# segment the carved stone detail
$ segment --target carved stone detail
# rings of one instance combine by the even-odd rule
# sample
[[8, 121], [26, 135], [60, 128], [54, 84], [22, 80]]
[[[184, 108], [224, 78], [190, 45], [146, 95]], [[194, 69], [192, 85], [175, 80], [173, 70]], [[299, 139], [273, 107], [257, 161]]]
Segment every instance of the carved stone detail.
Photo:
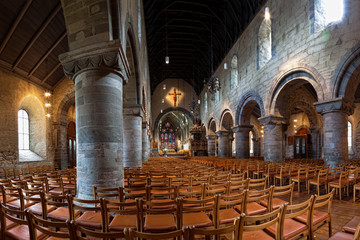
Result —
[[314, 103], [317, 112], [321, 114], [324, 114], [330, 112], [337, 111], [341, 111], [345, 113], [350, 116], [351, 115], [354, 113], [354, 109], [355, 107], [354, 103], [344, 98], [337, 98], [329, 101], [320, 102]]
[[124, 84], [128, 82], [129, 69], [128, 64], [124, 55], [121, 45], [112, 43], [94, 47], [89, 49], [81, 49], [66, 53], [59, 56], [59, 59], [63, 66], [65, 75], [74, 81], [78, 74], [84, 71], [94, 69], [103, 69], [112, 72], [119, 75], [123, 79]]
[[269, 116], [265, 116], [258, 119], [261, 125], [262, 124], [276, 124], [274, 125], [282, 124], [287, 125], [288, 123], [288, 121], [284, 118], [280, 116], [268, 115]]

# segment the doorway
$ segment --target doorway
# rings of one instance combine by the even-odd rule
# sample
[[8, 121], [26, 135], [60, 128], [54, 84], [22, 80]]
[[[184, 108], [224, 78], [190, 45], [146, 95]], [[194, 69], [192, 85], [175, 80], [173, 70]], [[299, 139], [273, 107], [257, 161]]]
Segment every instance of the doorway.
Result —
[[300, 128], [302, 129], [299, 129], [294, 137], [294, 158], [310, 158], [311, 156], [311, 135], [309, 131], [305, 128]]

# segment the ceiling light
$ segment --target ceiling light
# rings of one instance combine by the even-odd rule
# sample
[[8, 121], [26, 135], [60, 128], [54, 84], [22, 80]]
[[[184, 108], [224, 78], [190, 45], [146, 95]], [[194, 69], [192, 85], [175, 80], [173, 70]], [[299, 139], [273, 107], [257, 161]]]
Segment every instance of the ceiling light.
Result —
[[51, 96], [51, 93], [49, 92], [45, 92], [45, 97], [47, 97]]
[[50, 103], [45, 103], [45, 107], [49, 108], [51, 105]]
[[224, 66], [224, 70], [225, 70], [229, 69], [227, 67], [227, 63], [225, 61]]
[[166, 56], [165, 59], [165, 63], [168, 64], [169, 64], [169, 56]]
[[161, 108], [160, 112], [163, 113], [163, 110]]
[[166, 90], [166, 84], [163, 84], [163, 90]]
[[162, 103], [164, 103], [164, 99], [162, 99]]

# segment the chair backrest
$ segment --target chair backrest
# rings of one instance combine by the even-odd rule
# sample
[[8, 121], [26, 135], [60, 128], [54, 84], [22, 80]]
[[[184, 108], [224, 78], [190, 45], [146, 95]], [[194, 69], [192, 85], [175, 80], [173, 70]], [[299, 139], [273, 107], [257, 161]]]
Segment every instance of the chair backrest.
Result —
[[318, 196], [318, 195], [315, 196], [313, 208], [319, 208], [327, 205], [327, 211], [329, 214], [330, 216], [331, 212], [331, 208], [333, 197], [335, 193], [335, 189], [332, 189], [332, 191], [330, 193], [323, 195]]
[[76, 209], [82, 211], [97, 212], [101, 212], [102, 216], [103, 221], [105, 217], [102, 210], [104, 208], [101, 206], [101, 202], [102, 203], [100, 199], [92, 200], [90, 200], [75, 198], [71, 195], [69, 194], [65, 197], [67, 197], [67, 201], [70, 212], [70, 219], [75, 219], [75, 211]]
[[163, 239], [180, 239], [180, 237], [184, 237], [184, 240], [187, 240], [188, 238], [188, 228], [183, 228], [185, 229], [164, 233], [151, 233], [141, 232], [134, 229], [126, 228], [124, 230], [126, 240], [146, 239], [154, 239], [158, 240]]
[[123, 194], [122, 190], [123, 190], [120, 186], [113, 188], [106, 188], [98, 187], [94, 185], [93, 187], [94, 195], [94, 200], [101, 199], [99, 198], [112, 199], [117, 199], [120, 201], [124, 200], [123, 199]]
[[[274, 187], [272, 185], [271, 187], [263, 190], [249, 190], [247, 193], [246, 203], [253, 202], [259, 202], [264, 200], [268, 202], [269, 204], [267, 204], [268, 211], [270, 211], [271, 202], [273, 191]], [[246, 213], [247, 204], [245, 204], [244, 212]]]
[[195, 228], [191, 226], [190, 225], [189, 234], [189, 240], [195, 240], [195, 236], [205, 236], [205, 239], [208, 239], [210, 237], [219, 237], [224, 234], [231, 234], [232, 232], [233, 238], [231, 239], [237, 240], [240, 228], [240, 218], [238, 217], [234, 220], [233, 224], [222, 227], [214, 228]]
[[[70, 235], [71, 229], [69, 222], [70, 221], [62, 222], [57, 222], [46, 220], [35, 215], [30, 212], [32, 211], [26, 211], [26, 217], [29, 228], [30, 234], [30, 239], [35, 240], [37, 240], [37, 237], [36, 230], [45, 234], [48, 236], [53, 237], [58, 239], [59, 238], [70, 239]], [[56, 231], [56, 229], [61, 229], [61, 231]], [[67, 229], [67, 231], [64, 230]]]
[[76, 222], [77, 221], [71, 220], [73, 221], [70, 221], [71, 234], [71, 238], [69, 239], [75, 240], [79, 240], [98, 239], [109, 240], [113, 239], [124, 238], [125, 234], [122, 232], [107, 232], [93, 231], [83, 227], [79, 226]]
[[265, 176], [264, 178], [258, 179], [251, 179], [249, 180], [248, 189], [260, 189], [258, 190], [262, 189], [266, 189], [267, 179]]
[[1, 203], [0, 206], [0, 214], [1, 234], [1, 239], [6, 239], [5, 234], [6, 236], [6, 221], [8, 221], [8, 220], [14, 223], [21, 225], [26, 225], [28, 221], [24, 220], [27, 214], [23, 211], [19, 210], [15, 210], [8, 207]]
[[178, 187], [159, 186], [160, 187], [152, 186], [147, 186], [146, 189], [146, 200], [149, 201], [153, 199], [169, 199], [176, 200], [176, 199], [178, 196]]
[[281, 229], [280, 225], [281, 217], [283, 213], [283, 207], [281, 207], [271, 212], [261, 215], [252, 216], [248, 216], [247, 217], [245, 213], [242, 214], [240, 218], [239, 235], [239, 240], [245, 240], [247, 239], [243, 236], [244, 232], [248, 232], [262, 230], [266, 229], [275, 224], [276, 226], [276, 239], [279, 239]]
[[272, 197], [287, 196], [285, 195], [289, 196], [287, 198], [290, 205], [292, 204], [293, 192], [295, 182], [294, 184], [294, 182], [289, 185], [285, 186], [274, 186], [274, 188], [273, 192]]
[[201, 184], [203, 185], [189, 186], [180, 186], [178, 189], [178, 193], [179, 197], [190, 198], [194, 198], [203, 199], [204, 197], [205, 188], [205, 184]]
[[237, 192], [241, 191], [245, 189], [246, 189], [250, 188], [248, 187], [250, 179], [248, 177], [247, 179], [236, 181], [230, 181], [228, 186], [228, 190], [227, 194], [229, 194], [233, 192]]

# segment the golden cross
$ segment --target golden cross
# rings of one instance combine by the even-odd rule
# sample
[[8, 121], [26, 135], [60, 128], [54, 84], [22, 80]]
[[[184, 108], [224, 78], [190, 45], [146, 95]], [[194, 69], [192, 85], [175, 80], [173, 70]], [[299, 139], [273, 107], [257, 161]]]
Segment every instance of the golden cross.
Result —
[[173, 95], [174, 105], [174, 107], [176, 107], [177, 97], [177, 95], [181, 95], [181, 93], [176, 93], [176, 89], [174, 87], [174, 92], [173, 93], [169, 93], [169, 95]]

